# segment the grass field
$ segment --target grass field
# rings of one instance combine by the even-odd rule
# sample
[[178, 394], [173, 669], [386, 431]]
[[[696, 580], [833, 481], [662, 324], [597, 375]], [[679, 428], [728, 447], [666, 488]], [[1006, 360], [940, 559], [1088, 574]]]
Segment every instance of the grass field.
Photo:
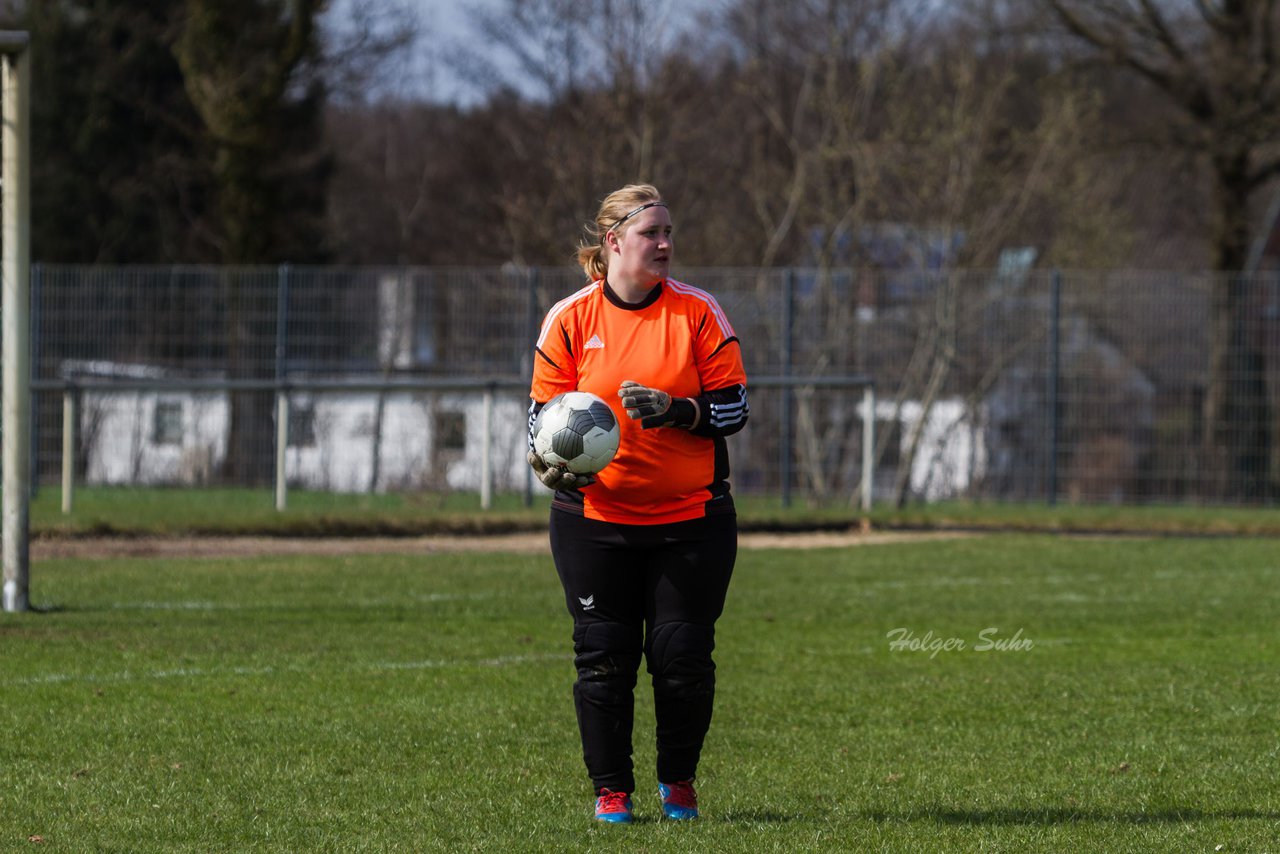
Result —
[[[1280, 551], [1274, 541], [1243, 539], [1092, 539], [1004, 534], [949, 541], [810, 551], [744, 551], [719, 631], [719, 696], [699, 780], [704, 819], [688, 826], [659, 822], [652, 787], [652, 703], [641, 690], [637, 713], [638, 824], [626, 828], [592, 823], [570, 698], [569, 620], [548, 558], [532, 554], [38, 562], [32, 570], [32, 599], [42, 612], [0, 615], [0, 850], [129, 851], [699, 850], [704, 851], [1280, 851], [1279, 693]], [[979, 650], [985, 636], [1031, 642], [1031, 648]], [[896, 628], [910, 631], [923, 649], [892, 648]]]

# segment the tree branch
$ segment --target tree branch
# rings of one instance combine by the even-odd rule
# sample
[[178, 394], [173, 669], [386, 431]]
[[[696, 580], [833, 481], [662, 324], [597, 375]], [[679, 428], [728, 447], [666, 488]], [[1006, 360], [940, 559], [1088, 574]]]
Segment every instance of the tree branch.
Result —
[[1146, 18], [1157, 40], [1166, 50], [1177, 64], [1185, 66], [1189, 63], [1188, 57], [1169, 29], [1153, 0], [1140, 0], [1142, 8], [1146, 14]]
[[1109, 55], [1113, 61], [1138, 73], [1169, 94], [1177, 97], [1180, 91], [1172, 74], [1149, 63], [1139, 57], [1119, 38], [1109, 36], [1091, 25], [1066, 6], [1059, 0], [1047, 0], [1049, 6], [1070, 33]]
[[1273, 159], [1258, 166], [1251, 172], [1248, 178], [1248, 185], [1251, 190], [1257, 189], [1272, 179], [1280, 175], [1280, 157], [1274, 157]]
[[[1045, 0], [1069, 32], [1107, 55], [1112, 63], [1136, 73], [1163, 91], [1201, 122], [1211, 119], [1215, 110], [1213, 99], [1206, 84], [1180, 46], [1169, 37], [1171, 45], [1164, 45], [1165, 53], [1171, 55], [1173, 68], [1162, 68], [1143, 57], [1135, 47], [1126, 43], [1122, 36], [1105, 33], [1072, 10], [1063, 0]], [[1128, 25], [1140, 29], [1147, 29], [1143, 21], [1128, 19]], [[1178, 61], [1171, 51], [1176, 49], [1184, 60]], [[1157, 26], [1154, 21], [1145, 21], [1151, 27]], [[1139, 0], [1146, 6], [1151, 0]], [[1165, 27], [1161, 19], [1158, 26]]]
[[1275, 47], [1275, 30], [1278, 25], [1272, 22], [1276, 12], [1277, 0], [1265, 0], [1259, 14], [1260, 20], [1256, 23], [1261, 32], [1260, 56], [1263, 67], [1263, 72], [1259, 80], [1259, 96], [1263, 95], [1266, 88], [1275, 75], [1277, 63]]
[[1226, 29], [1222, 20], [1220, 13], [1209, 5], [1205, 0], [1195, 0], [1198, 9], [1202, 17], [1210, 27], [1220, 32], [1224, 32]]

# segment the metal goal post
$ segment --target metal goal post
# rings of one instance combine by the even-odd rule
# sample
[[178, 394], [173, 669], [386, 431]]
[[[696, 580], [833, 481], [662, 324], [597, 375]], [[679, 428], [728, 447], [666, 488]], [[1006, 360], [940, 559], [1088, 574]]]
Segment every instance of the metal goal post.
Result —
[[30, 199], [29, 105], [30, 87], [29, 35], [25, 32], [0, 31], [0, 90], [3, 129], [0, 138], [2, 165], [0, 169], [0, 240], [4, 246], [0, 262], [2, 329], [2, 431], [3, 499], [2, 503], [3, 609], [8, 612], [25, 611], [29, 606], [29, 508], [31, 367], [29, 345], [30, 289], [29, 203]]

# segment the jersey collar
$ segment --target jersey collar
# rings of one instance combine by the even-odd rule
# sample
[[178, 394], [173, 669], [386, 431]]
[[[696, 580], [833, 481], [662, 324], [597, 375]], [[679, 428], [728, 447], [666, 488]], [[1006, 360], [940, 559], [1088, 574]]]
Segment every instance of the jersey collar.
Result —
[[640, 303], [626, 303], [613, 291], [606, 278], [603, 282], [603, 291], [605, 296], [611, 304], [621, 309], [629, 311], [637, 311], [649, 307], [661, 297], [665, 280], [657, 283]]

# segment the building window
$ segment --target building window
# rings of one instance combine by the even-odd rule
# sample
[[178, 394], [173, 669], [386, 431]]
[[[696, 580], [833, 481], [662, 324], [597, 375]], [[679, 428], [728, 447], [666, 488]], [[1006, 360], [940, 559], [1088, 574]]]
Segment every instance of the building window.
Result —
[[310, 401], [301, 401], [290, 399], [289, 404], [287, 443], [289, 447], [302, 447], [307, 448], [314, 447], [316, 443], [315, 430], [315, 413], [314, 404]]
[[894, 420], [877, 418], [876, 425], [876, 440], [877, 446], [884, 446], [884, 452], [878, 464], [885, 469], [895, 469], [901, 464], [902, 440], [901, 422]]
[[181, 446], [183, 439], [183, 405], [181, 401], [157, 401], [154, 412], [152, 444], [159, 446]]
[[441, 411], [436, 413], [435, 420], [437, 449], [443, 451], [464, 451], [466, 447], [466, 419], [464, 413], [455, 411]]

